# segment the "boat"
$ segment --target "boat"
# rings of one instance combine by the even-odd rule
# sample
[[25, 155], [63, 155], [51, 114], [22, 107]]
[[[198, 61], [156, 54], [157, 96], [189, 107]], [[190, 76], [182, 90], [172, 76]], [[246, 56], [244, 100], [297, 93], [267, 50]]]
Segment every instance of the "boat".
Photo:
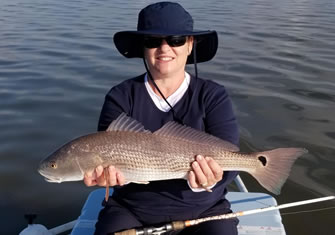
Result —
[[[105, 196], [105, 188], [95, 190], [90, 193], [82, 209], [78, 219], [56, 227], [49, 230], [42, 225], [36, 224], [31, 224], [19, 234], [22, 235], [54, 235], [66, 232], [72, 235], [93, 235], [95, 230], [95, 225], [97, 221], [98, 215], [102, 207], [101, 203]], [[282, 223], [282, 219], [279, 210], [275, 208], [272, 210], [257, 214], [247, 215], [239, 217], [238, 234], [241, 235], [286, 235], [285, 229]], [[228, 192], [226, 198], [230, 201], [232, 210], [235, 212], [242, 211], [247, 211], [267, 207], [272, 207], [277, 206], [276, 199], [267, 193], [249, 192], [245, 186], [240, 176], [237, 176], [235, 181], [238, 191], [234, 192]], [[114, 192], [111, 188], [110, 195]], [[164, 234], [159, 232], [158, 232], [153, 234]]]

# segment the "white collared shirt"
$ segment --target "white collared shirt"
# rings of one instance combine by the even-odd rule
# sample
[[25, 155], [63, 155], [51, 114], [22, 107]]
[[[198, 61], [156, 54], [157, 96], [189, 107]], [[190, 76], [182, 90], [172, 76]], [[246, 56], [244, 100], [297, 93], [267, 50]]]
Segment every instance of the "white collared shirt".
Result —
[[[189, 86], [191, 77], [190, 76], [186, 71], [185, 74], [184, 80], [178, 89], [172, 94], [168, 97], [166, 98], [172, 107], [181, 99], [187, 90]], [[164, 99], [156, 94], [151, 87], [149, 83], [147, 73], [145, 76], [145, 86], [151, 98], [155, 104], [158, 109], [164, 112], [167, 112], [171, 110], [170, 106], [166, 103]]]

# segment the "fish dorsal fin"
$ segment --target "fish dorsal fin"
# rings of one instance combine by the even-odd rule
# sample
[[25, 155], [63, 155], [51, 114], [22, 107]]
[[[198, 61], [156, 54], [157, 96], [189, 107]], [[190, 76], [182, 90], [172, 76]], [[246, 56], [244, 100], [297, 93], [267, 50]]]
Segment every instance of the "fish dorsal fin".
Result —
[[189, 139], [192, 141], [196, 141], [202, 143], [207, 143], [211, 145], [218, 145], [224, 148], [225, 150], [233, 152], [238, 152], [239, 148], [235, 145], [229, 142], [209, 134], [202, 131], [197, 130], [190, 127], [184, 126], [175, 122], [171, 121], [170, 121], [158, 130], [153, 133], [153, 134], [157, 135], [168, 136], [185, 139]]
[[121, 113], [118, 118], [113, 121], [109, 126], [106, 131], [108, 132], [115, 131], [122, 131], [141, 132], [145, 132], [150, 133], [150, 131], [146, 130], [142, 124], [136, 120], [126, 115], [125, 113]]

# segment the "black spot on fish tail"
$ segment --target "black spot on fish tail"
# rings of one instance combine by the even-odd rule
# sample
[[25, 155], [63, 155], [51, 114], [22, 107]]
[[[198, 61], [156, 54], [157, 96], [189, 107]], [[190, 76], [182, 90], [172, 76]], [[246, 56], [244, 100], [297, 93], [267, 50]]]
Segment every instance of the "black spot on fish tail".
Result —
[[262, 156], [258, 156], [258, 160], [261, 162], [263, 166], [266, 166], [267, 165], [267, 161], [266, 157], [261, 155]]
[[292, 165], [297, 158], [303, 154], [307, 153], [307, 150], [303, 148], [280, 148], [258, 153], [256, 153], [256, 158], [260, 163], [257, 168], [252, 174], [262, 186], [271, 192], [275, 194], [279, 194], [281, 189], [281, 188], [287, 179], [289, 175]]

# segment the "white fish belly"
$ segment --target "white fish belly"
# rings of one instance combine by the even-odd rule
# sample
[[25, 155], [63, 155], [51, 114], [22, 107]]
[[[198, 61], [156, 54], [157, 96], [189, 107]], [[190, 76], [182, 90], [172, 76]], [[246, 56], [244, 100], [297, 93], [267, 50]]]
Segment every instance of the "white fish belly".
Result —
[[123, 173], [126, 181], [129, 182], [141, 182], [156, 181], [160, 180], [177, 179], [186, 179], [187, 177], [187, 172], [180, 172], [162, 171], [153, 170], [152, 168], [145, 168], [143, 169], [137, 169], [139, 170], [133, 169], [132, 170], [126, 169], [120, 169]]

